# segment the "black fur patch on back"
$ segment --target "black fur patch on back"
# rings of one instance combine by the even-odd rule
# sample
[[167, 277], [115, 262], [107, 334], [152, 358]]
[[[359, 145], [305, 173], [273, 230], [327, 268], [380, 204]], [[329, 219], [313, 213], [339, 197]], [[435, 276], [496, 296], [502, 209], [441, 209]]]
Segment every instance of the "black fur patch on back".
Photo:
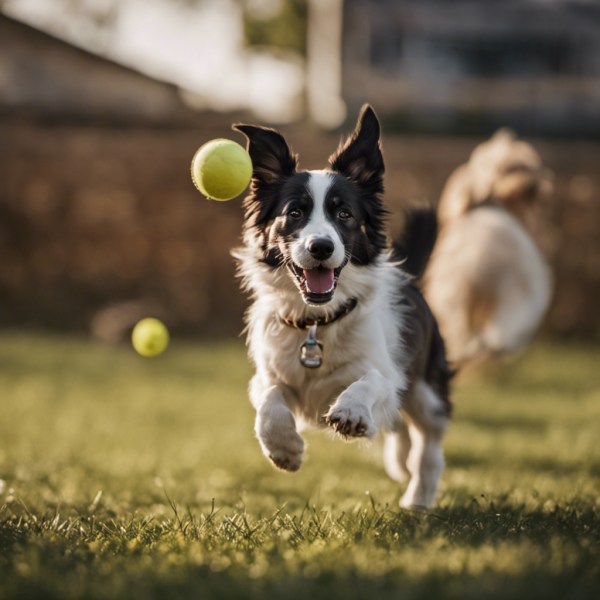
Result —
[[445, 346], [434, 317], [425, 300], [418, 289], [414, 284], [408, 284], [403, 289], [403, 296], [401, 302], [408, 310], [407, 325], [404, 334], [404, 340], [409, 366], [409, 377], [412, 382], [422, 379], [432, 388], [444, 403], [447, 416], [451, 415], [452, 407], [450, 399], [450, 382], [453, 374], [446, 359]]

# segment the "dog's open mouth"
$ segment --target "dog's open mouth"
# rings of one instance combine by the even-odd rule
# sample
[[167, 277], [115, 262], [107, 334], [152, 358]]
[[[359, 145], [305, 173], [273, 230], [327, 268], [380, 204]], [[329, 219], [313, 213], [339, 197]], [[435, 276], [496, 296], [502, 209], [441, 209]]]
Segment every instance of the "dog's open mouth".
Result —
[[301, 292], [305, 301], [311, 304], [323, 304], [329, 302], [333, 297], [343, 265], [334, 269], [320, 266], [310, 269], [304, 269], [293, 263], [288, 264], [297, 281]]

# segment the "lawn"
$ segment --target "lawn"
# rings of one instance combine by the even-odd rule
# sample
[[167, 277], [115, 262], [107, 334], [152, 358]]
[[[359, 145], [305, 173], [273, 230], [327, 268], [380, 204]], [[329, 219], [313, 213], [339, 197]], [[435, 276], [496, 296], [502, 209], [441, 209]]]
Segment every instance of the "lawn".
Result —
[[447, 464], [437, 506], [430, 514], [398, 509], [402, 488], [387, 478], [381, 464], [381, 440], [370, 446], [344, 443], [322, 432], [308, 433], [308, 457], [298, 474], [279, 473], [263, 458], [253, 434], [253, 413], [245, 392], [251, 372], [242, 342], [174, 342], [164, 356], [143, 360], [127, 346], [112, 348], [76, 338], [1, 332], [0, 347], [0, 599], [177, 599], [181, 598], [442, 599], [476, 600], [480, 598], [575, 599], [600, 597], [600, 346], [569, 343], [540, 343], [499, 378], [460, 385], [455, 392], [455, 416], [445, 443]]

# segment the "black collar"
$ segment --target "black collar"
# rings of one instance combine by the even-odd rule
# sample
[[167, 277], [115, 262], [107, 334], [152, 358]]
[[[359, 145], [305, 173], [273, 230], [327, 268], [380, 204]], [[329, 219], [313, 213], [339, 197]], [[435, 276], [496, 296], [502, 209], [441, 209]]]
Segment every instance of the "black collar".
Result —
[[289, 326], [299, 329], [307, 329], [313, 325], [322, 326], [330, 324], [347, 315], [357, 306], [357, 299], [353, 298], [340, 308], [335, 314], [330, 317], [324, 317], [319, 319], [294, 321], [283, 317], [279, 315], [281, 322]]

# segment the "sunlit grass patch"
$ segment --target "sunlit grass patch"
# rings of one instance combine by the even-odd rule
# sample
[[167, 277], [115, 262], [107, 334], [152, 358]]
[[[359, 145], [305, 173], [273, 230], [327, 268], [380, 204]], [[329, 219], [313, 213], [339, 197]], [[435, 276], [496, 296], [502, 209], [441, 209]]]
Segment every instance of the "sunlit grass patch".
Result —
[[380, 441], [368, 447], [344, 443], [320, 432], [308, 433], [308, 458], [299, 473], [290, 475], [275, 471], [261, 454], [253, 433], [253, 414], [245, 392], [251, 369], [241, 342], [177, 342], [161, 358], [143, 359], [126, 346], [111, 348], [71, 338], [4, 333], [0, 337], [0, 598], [297, 598], [595, 598], [600, 587], [600, 445], [596, 444], [600, 409], [600, 349], [596, 346], [539, 344], [501, 378], [464, 384], [455, 391], [455, 416], [445, 444], [447, 465], [437, 507], [430, 513], [399, 510], [397, 502], [403, 490], [382, 471]]

